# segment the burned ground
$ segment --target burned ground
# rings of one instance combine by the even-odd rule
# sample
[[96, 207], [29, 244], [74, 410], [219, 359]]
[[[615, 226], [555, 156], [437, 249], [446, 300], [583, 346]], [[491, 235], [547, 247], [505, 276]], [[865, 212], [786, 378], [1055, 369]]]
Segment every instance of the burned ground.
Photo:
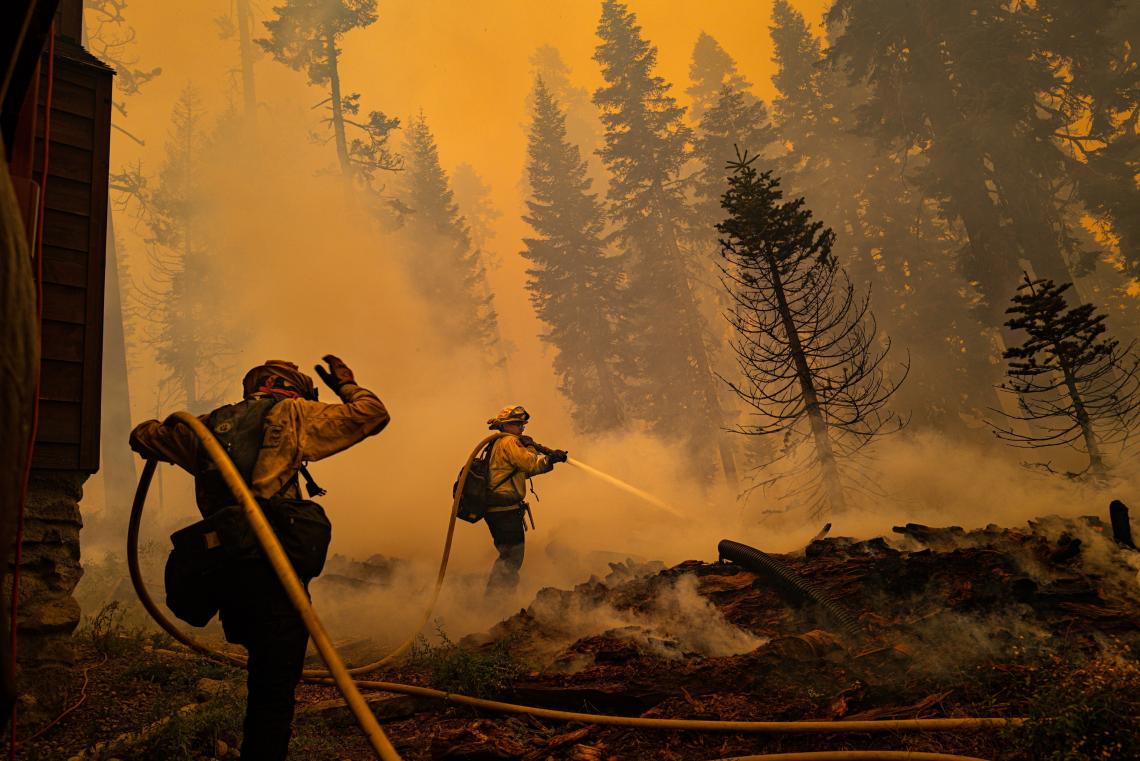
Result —
[[[850, 613], [858, 628], [852, 633], [816, 603], [791, 595], [770, 577], [733, 563], [690, 561], [668, 568], [660, 564], [621, 563], [571, 590], [543, 589], [529, 606], [482, 634], [420, 647], [398, 670], [374, 677], [476, 693], [511, 702], [570, 710], [659, 717], [737, 720], [836, 720], [1024, 715], [1039, 720], [1022, 729], [919, 734], [774, 736], [631, 730], [492, 715], [419, 698], [379, 696], [375, 706], [398, 749], [408, 759], [710, 759], [747, 752], [863, 748], [938, 750], [995, 759], [1130, 758], [1140, 756], [1140, 671], [1136, 654], [1140, 641], [1140, 554], [1118, 547], [1100, 520], [1050, 518], [1016, 529], [898, 528], [891, 537], [861, 541], [828, 537], [779, 559]], [[166, 757], [209, 758], [236, 742], [234, 721], [215, 731], [193, 715], [211, 715], [210, 701], [234, 700], [227, 692], [200, 703], [210, 683], [198, 684], [198, 671], [227, 684], [240, 683], [240, 674], [209, 667], [142, 641], [125, 668], [125, 649], [91, 648], [87, 701], [25, 750], [26, 758], [72, 758], [98, 738], [108, 740], [154, 721], [154, 683], [166, 683], [162, 705], [199, 705], [175, 721], [178, 743], [165, 739]], [[369, 758], [369, 751], [331, 688], [302, 685], [293, 757], [320, 759]], [[94, 758], [153, 758], [154, 739], [128, 740]], [[148, 711], [115, 711], [100, 703], [130, 704], [143, 695]]]

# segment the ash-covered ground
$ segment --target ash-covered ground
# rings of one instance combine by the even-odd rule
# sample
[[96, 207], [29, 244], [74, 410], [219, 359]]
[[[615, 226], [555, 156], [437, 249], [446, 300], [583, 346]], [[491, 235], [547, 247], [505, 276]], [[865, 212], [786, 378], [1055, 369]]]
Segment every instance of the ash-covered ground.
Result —
[[[1030, 718], [1025, 727], [936, 733], [760, 735], [631, 729], [484, 712], [435, 700], [369, 692], [371, 705], [405, 759], [710, 760], [748, 753], [851, 749], [938, 751], [1000, 761], [1045, 761], [1140, 758], [1140, 553], [1114, 541], [1111, 528], [1098, 518], [1053, 518], [1014, 528], [958, 529], [908, 525], [868, 541], [826, 536], [793, 553], [773, 556], [784, 565], [783, 575], [730, 562], [613, 562], [608, 573], [568, 589], [544, 588], [521, 610], [480, 633], [450, 640], [445, 631], [426, 637], [402, 663], [363, 678], [410, 683], [533, 706], [629, 716], [734, 720], [799, 721], [993, 716]], [[179, 650], [170, 640], [115, 621], [113, 612], [131, 604], [117, 599], [79, 635], [85, 654], [67, 696], [68, 714], [19, 749], [20, 759], [217, 759], [237, 756], [245, 674]], [[291, 759], [369, 759], [372, 753], [332, 687], [301, 685]], [[353, 594], [376, 596], [399, 577], [397, 564], [376, 557], [364, 563], [339, 559], [313, 587], [319, 611], [333, 586], [350, 610]], [[392, 643], [350, 638], [337, 643], [348, 661], [365, 662]], [[111, 599], [123, 591], [108, 583]]]
[[[974, 530], [902, 525], [890, 536], [861, 541], [831, 537], [813, 540], [802, 552], [775, 556], [839, 608], [822, 606], [770, 573], [752, 571], [733, 562], [625, 563], [570, 590], [543, 588], [531, 604], [486, 632], [452, 645], [424, 649], [402, 676], [426, 683], [457, 679], [454, 688], [479, 689], [481, 672], [497, 699], [547, 707], [638, 716], [739, 720], [834, 720], [990, 716], [1043, 716], [1064, 711], [1068, 725], [1033, 723], [1027, 729], [933, 734], [794, 736], [715, 735], [562, 725], [435, 706], [432, 715], [392, 725], [392, 735], [410, 757], [448, 759], [519, 758], [709, 759], [746, 752], [856, 748], [939, 750], [995, 758], [1138, 758], [1137, 646], [1140, 642], [1140, 553], [1118, 546], [1105, 522], [1090, 518], [1043, 518], [1020, 528]], [[410, 711], [425, 705], [405, 699]]]

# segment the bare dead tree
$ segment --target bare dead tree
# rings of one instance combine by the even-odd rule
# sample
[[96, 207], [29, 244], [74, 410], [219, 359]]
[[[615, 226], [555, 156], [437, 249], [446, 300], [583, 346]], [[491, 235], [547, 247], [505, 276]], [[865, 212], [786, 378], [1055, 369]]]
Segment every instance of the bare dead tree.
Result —
[[[1088, 303], [1069, 308], [1065, 296], [1072, 283], [1057, 285], [1050, 279], [1033, 279], [1026, 273], [1006, 313], [1013, 316], [1004, 324], [1012, 330], [1025, 331], [1026, 339], [1022, 345], [1006, 349], [1002, 357], [1008, 360], [1007, 379], [1000, 388], [1018, 395], [1018, 414], [992, 410], [999, 417], [989, 423], [998, 437], [1014, 446], [1026, 448], [1070, 447], [1088, 455], [1086, 470], [1070, 475], [1104, 477], [1111, 469], [1110, 452], [1121, 453], [1126, 449], [1130, 437], [1140, 425], [1140, 357], [1133, 353], [1134, 341], [1124, 346], [1106, 334], [1105, 316]], [[1032, 424], [1028, 431], [1015, 429], [1014, 420]]]
[[783, 202], [778, 178], [754, 168], [755, 157], [740, 156], [730, 166], [729, 186], [721, 202], [729, 217], [716, 227], [721, 234], [722, 279], [733, 303], [729, 318], [736, 334], [732, 344], [743, 379], [728, 384], [753, 411], [750, 422], [737, 429], [747, 435], [782, 435], [784, 444], [776, 459], [792, 463], [778, 475], [761, 478], [758, 486], [788, 476], [806, 480], [791, 493], [805, 501], [812, 516], [847, 508], [849, 490], [872, 488], [871, 475], [856, 465], [855, 457], [874, 437], [900, 429], [906, 421], [888, 411], [886, 405], [910, 367], [905, 361], [899, 380], [889, 381], [883, 367], [891, 343], [888, 338], [879, 336], [866, 293], [860, 297], [830, 252], [836, 235], [805, 208], [803, 198]]

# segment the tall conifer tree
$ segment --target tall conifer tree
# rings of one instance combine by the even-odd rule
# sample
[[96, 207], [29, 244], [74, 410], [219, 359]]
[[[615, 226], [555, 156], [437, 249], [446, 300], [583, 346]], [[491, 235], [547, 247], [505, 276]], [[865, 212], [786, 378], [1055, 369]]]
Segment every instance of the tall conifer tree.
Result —
[[619, 276], [615, 261], [607, 256], [604, 241], [604, 207], [592, 190], [587, 165], [577, 146], [568, 141], [565, 115], [539, 76], [533, 91], [534, 112], [529, 139], [527, 167], [530, 191], [525, 219], [536, 235], [525, 239], [522, 255], [532, 263], [527, 286], [533, 306], [548, 330], [541, 337], [556, 349], [554, 364], [562, 392], [569, 398], [575, 424], [583, 431], [616, 430], [624, 424], [619, 369], [620, 345], [616, 328]]
[[[285, 0], [284, 5], [273, 7], [276, 17], [263, 23], [270, 35], [256, 42], [278, 61], [298, 71], [305, 70], [310, 84], [328, 88], [328, 97], [319, 104], [327, 107], [329, 114], [327, 121], [332, 131], [340, 172], [348, 179], [370, 180], [376, 170], [393, 170], [399, 168], [399, 159], [389, 150], [388, 139], [400, 123], [379, 111], [370, 111], [366, 117], [360, 117], [360, 92], [344, 92], [340, 70], [340, 38], [354, 29], [367, 27], [378, 19], [376, 0]], [[355, 136], [349, 136], [349, 127], [354, 128]]]
[[154, 349], [157, 362], [166, 370], [162, 388], [168, 398], [166, 405], [180, 405], [193, 412], [206, 412], [221, 401], [233, 376], [229, 360], [237, 337], [226, 319], [227, 307], [224, 290], [211, 285], [218, 275], [217, 242], [210, 234], [209, 214], [210, 192], [202, 177], [202, 161], [209, 148], [200, 101], [193, 88], [185, 88], [173, 108], [165, 158], [153, 184], [144, 185], [145, 195], [140, 199], [151, 267], [151, 281], [140, 294], [150, 344]]
[[474, 343], [482, 348], [491, 365], [502, 365], [503, 356], [497, 315], [481, 251], [473, 245], [467, 223], [459, 212], [448, 176], [441, 166], [437, 145], [424, 116], [421, 112], [411, 123], [405, 134], [406, 170], [399, 175], [401, 182], [401, 201], [407, 213], [404, 218], [405, 236], [412, 259], [410, 263], [413, 281], [432, 306], [446, 335]]
[[624, 251], [629, 282], [628, 297], [629, 350], [638, 376], [632, 387], [632, 407], [660, 434], [717, 448], [728, 483], [736, 483], [735, 457], [722, 431], [725, 415], [717, 395], [717, 383], [706, 343], [708, 333], [691, 280], [692, 262], [682, 247], [682, 222], [689, 215], [680, 181], [692, 132], [683, 122], [684, 110], [669, 93], [670, 85], [655, 73], [657, 49], [643, 38], [635, 16], [619, 0], [605, 0], [597, 33], [601, 40], [594, 57], [601, 67], [606, 84], [595, 92], [594, 101], [601, 111], [606, 143], [599, 153], [612, 177], [607, 196], [614, 238]]

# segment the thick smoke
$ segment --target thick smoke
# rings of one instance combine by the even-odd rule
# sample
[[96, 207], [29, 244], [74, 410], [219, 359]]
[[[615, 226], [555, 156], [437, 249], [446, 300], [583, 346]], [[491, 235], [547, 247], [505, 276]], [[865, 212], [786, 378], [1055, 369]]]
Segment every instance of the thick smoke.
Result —
[[[378, 554], [403, 561], [390, 586], [343, 611], [333, 591], [326, 595], [336, 636], [369, 632], [396, 642], [417, 622], [434, 576], [447, 521], [452, 483], [468, 452], [487, 432], [483, 421], [505, 403], [524, 403], [535, 417], [528, 434], [665, 499], [682, 515], [676, 518], [567, 466], [535, 480], [535, 531], [529, 534], [522, 586], [515, 600], [483, 602], [482, 589], [494, 555], [485, 525], [458, 525], [455, 554], [438, 615], [449, 632], [475, 631], [528, 603], [543, 585], [570, 586], [626, 557], [674, 563], [689, 558], [714, 560], [717, 540], [729, 537], [775, 552], [798, 550], [819, 530], [798, 513], [766, 515], [762, 498], [741, 502], [723, 486], [706, 490], [687, 475], [689, 451], [643, 434], [588, 438], [573, 431], [524, 290], [524, 263], [516, 254], [524, 228], [517, 180], [522, 170], [529, 52], [546, 41], [558, 45], [588, 88], [598, 77], [590, 65], [598, 7], [585, 3], [514, 14], [515, 5], [448, 6], [449, 23], [441, 26], [427, 4], [404, 3], [386, 11], [376, 28], [346, 38], [345, 74], [371, 107], [406, 116], [423, 107], [436, 131], [445, 168], [470, 162], [491, 186], [501, 216], [492, 253], [503, 264], [490, 274], [510, 353], [506, 373], [488, 368], [477, 347], [458, 345], [437, 330], [440, 316], [414, 295], [407, 259], [393, 235], [381, 233], [360, 199], [348, 197], [340, 179], [321, 172], [333, 163], [331, 146], [308, 139], [319, 117], [309, 107], [321, 98], [299, 75], [267, 60], [258, 61], [259, 125], [255, 142], [231, 136], [214, 144], [202, 168], [216, 192], [211, 209], [211, 237], [224, 242], [225, 274], [214, 285], [241, 319], [230, 398], [237, 400], [243, 369], [269, 358], [291, 359], [305, 368], [327, 353], [339, 354], [391, 409], [392, 423], [383, 434], [312, 468], [329, 495], [324, 501], [334, 525], [333, 551], [358, 559]], [[939, 525], [1016, 524], [1040, 514], [1104, 514], [1110, 497], [1140, 505], [1134, 477], [1108, 492], [1024, 470], [1005, 452], [957, 443], [933, 433], [917, 432], [885, 442], [874, 451], [881, 490], [864, 511], [833, 517], [835, 533], [860, 536], [888, 533], [891, 525], [911, 521]], [[212, 11], [188, 6], [172, 26], [163, 5], [132, 4], [141, 59], [163, 65], [164, 76], [132, 104], [130, 129], [148, 140], [139, 147], [116, 133], [113, 166], [139, 160], [158, 166], [171, 103], [187, 79], [200, 85], [210, 114], [220, 114], [226, 101], [219, 61], [232, 61], [232, 44], [213, 41]], [[693, 29], [703, 26], [731, 50], [768, 98], [768, 38], [737, 20], [746, 3], [711, 4], [687, 25], [669, 25], [667, 7], [644, 2], [637, 9], [646, 33], [661, 49], [662, 74], [675, 83], [685, 82]], [[676, 640], [684, 651], [721, 654], [754, 648], [755, 640], [718, 622], [705, 602], [684, 581], [659, 600], [659, 608], [646, 618], [606, 609], [575, 611], [575, 634], [631, 625]], [[168, 469], [163, 482], [165, 512], [157, 510], [157, 486], [147, 512], [146, 537], [164, 547], [168, 533], [196, 518], [187, 476]], [[144, 348], [130, 385], [136, 421], [152, 417], [158, 374]], [[136, 274], [144, 268], [142, 230], [120, 224]], [[100, 481], [88, 483], [87, 515], [126, 510], [127, 505], [103, 505]], [[819, 4], [798, 4], [810, 19], [818, 16]], [[104, 548], [84, 547], [91, 561]]]

